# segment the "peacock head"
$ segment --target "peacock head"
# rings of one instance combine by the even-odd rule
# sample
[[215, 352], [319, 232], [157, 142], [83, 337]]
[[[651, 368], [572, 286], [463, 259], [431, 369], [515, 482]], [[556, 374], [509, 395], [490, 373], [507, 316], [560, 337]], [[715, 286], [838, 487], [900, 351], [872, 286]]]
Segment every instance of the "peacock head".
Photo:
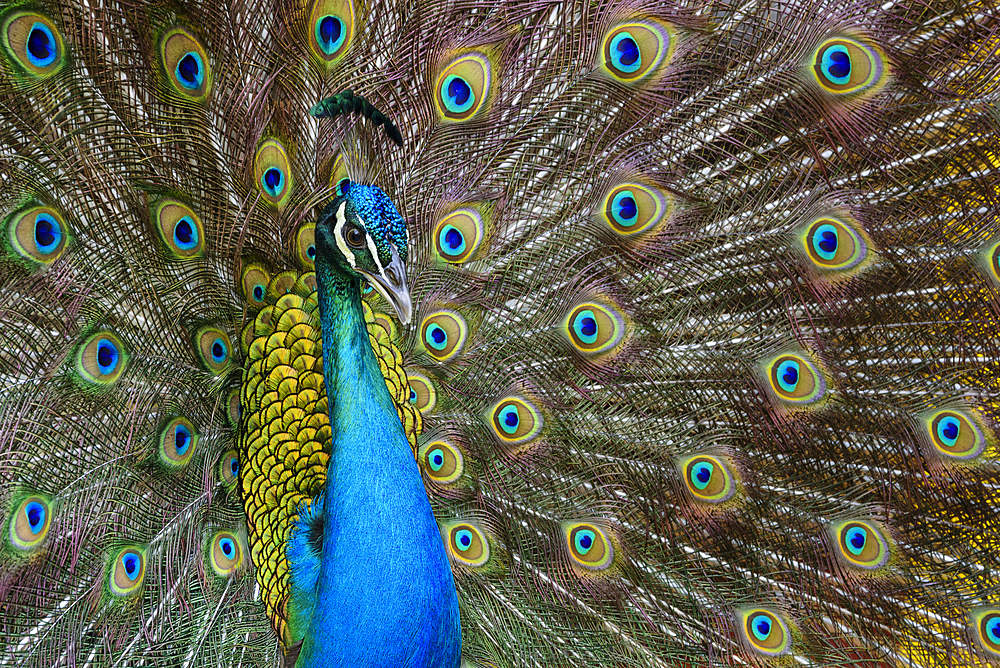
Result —
[[404, 325], [410, 321], [412, 309], [405, 269], [407, 254], [407, 233], [404, 220], [386, 194], [375, 186], [354, 184], [345, 179], [338, 187], [337, 195], [321, 212], [316, 228], [316, 242], [317, 260], [327, 260], [337, 271], [352, 277], [363, 277], [393, 305], [400, 320]]

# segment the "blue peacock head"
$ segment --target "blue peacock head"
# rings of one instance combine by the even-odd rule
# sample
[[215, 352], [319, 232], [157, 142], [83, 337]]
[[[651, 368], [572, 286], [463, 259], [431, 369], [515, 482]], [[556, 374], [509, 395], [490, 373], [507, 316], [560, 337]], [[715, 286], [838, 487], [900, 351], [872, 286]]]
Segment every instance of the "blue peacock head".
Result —
[[354, 184], [345, 179], [338, 185], [337, 196], [321, 211], [316, 229], [316, 245], [317, 259], [322, 258], [332, 263], [337, 270], [352, 277], [363, 277], [393, 305], [401, 322], [405, 325], [410, 321], [412, 310], [405, 269], [407, 254], [407, 234], [405, 222], [387, 195], [375, 186]]

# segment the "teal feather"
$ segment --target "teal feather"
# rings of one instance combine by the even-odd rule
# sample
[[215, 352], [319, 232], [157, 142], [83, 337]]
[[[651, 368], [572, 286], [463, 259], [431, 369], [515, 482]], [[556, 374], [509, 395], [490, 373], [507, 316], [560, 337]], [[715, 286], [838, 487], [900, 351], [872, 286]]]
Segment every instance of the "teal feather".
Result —
[[[982, 666], [1000, 664], [998, 385], [1000, 63], [997, 8], [989, 0], [722, 2], [412, 0], [41, 2], [0, 4], [0, 591], [0, 666], [187, 666], [439, 665], [490, 666]], [[275, 338], [268, 350], [323, 376], [325, 390], [307, 405], [286, 401], [288, 371], [263, 376], [250, 363], [256, 317], [284, 298], [281, 316], [321, 330], [321, 356], [307, 334]], [[246, 387], [291, 431], [269, 430], [268, 446], [320, 442], [300, 480], [252, 483], [288, 461], [253, 442]], [[346, 237], [322, 241], [324, 209], [356, 188], [365, 236], [352, 265]], [[391, 395], [393, 383], [408, 383], [425, 428], [411, 453]], [[269, 513], [299, 484], [292, 521], [246, 510], [257, 497]], [[393, 250], [404, 265], [409, 301], [389, 284]], [[363, 341], [364, 302], [385, 326]], [[318, 492], [307, 477], [328, 459], [330, 479]]]

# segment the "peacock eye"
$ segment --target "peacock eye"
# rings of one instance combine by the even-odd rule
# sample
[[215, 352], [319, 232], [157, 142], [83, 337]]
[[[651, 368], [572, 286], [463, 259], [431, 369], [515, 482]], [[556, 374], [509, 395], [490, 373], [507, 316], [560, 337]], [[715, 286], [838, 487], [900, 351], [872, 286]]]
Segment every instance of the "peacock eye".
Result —
[[356, 249], [364, 248], [365, 237], [365, 233], [359, 228], [355, 226], [350, 226], [345, 233], [345, 237], [349, 246]]

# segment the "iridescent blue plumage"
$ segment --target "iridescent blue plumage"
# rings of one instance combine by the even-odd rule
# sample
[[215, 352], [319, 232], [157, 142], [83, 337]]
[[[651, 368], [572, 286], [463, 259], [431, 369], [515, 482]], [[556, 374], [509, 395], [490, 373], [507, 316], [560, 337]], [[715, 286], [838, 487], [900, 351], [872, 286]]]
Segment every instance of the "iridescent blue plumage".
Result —
[[[289, 612], [293, 634], [303, 640], [297, 668], [329, 668], [333, 666], [398, 666], [456, 668], [460, 661], [461, 636], [457, 598], [447, 555], [416, 462], [368, 339], [360, 297], [362, 274], [382, 290], [406, 293], [405, 275], [398, 286], [382, 279], [406, 252], [406, 231], [402, 218], [384, 193], [376, 187], [347, 185], [321, 214], [316, 231], [316, 265], [322, 334], [324, 379], [330, 401], [330, 423], [334, 435], [325, 491], [299, 520], [288, 554], [293, 576]], [[369, 251], [369, 238], [379, 251], [374, 258]], [[316, 537], [320, 516], [322, 537]]]

